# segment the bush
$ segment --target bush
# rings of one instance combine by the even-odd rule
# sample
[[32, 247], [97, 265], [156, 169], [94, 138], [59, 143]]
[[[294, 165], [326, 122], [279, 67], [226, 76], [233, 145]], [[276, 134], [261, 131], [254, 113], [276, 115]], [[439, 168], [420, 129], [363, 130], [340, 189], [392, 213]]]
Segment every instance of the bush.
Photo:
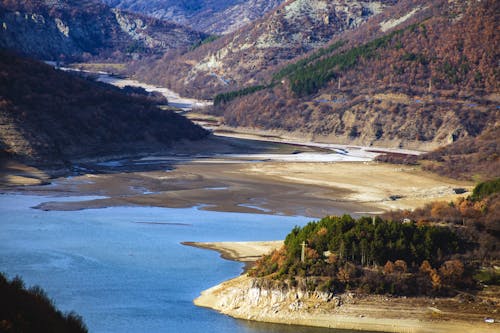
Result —
[[480, 183], [474, 188], [471, 198], [474, 201], [478, 201], [492, 194], [500, 192], [500, 178], [498, 178], [493, 180]]

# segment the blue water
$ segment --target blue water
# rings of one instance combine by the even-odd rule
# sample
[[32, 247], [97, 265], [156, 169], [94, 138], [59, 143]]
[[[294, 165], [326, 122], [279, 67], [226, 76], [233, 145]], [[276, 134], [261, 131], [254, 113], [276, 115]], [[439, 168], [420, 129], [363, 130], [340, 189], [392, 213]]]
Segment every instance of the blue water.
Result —
[[[59, 211], [42, 211], [29, 208], [42, 202], [76, 199], [18, 195], [0, 195], [0, 269], [10, 277], [20, 275], [28, 285], [41, 285], [62, 311], [74, 311], [83, 316], [90, 332], [323, 332], [328, 330], [263, 324], [236, 320], [208, 309], [196, 307], [192, 301], [203, 290], [242, 273], [242, 264], [220, 259], [218, 253], [181, 245], [180, 241], [234, 241], [282, 239], [296, 225], [304, 225], [310, 218], [214, 212], [200, 210], [196, 208], [178, 209], [150, 207], [118, 207], [67, 212]], [[142, 222], [161, 222], [161, 224], [148, 224]]]

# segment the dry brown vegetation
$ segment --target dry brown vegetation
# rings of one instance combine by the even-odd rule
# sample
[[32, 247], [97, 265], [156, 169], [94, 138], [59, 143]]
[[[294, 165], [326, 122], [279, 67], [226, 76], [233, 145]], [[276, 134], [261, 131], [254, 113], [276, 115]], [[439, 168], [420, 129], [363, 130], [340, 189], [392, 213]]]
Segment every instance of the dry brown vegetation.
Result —
[[[165, 54], [163, 58], [152, 66], [149, 61], [136, 64], [136, 74], [142, 79], [169, 87], [182, 94], [202, 98], [211, 98], [218, 93], [237, 89], [266, 81], [275, 70], [288, 61], [327, 44], [332, 37], [344, 31], [356, 29], [375, 14], [370, 8], [372, 3], [375, 8], [378, 3], [381, 7], [391, 6], [396, 1], [390, 0], [364, 1], [309, 1], [297, 0], [285, 2], [274, 10], [266, 14], [263, 18], [243, 27], [234, 33], [222, 37], [211, 43], [205, 44], [189, 52], [178, 50]], [[300, 10], [285, 9], [286, 5], [294, 8], [296, 4]]]
[[472, 178], [479, 179], [488, 179], [500, 176], [500, 127], [497, 126], [486, 131], [477, 137], [473, 138], [466, 138], [455, 143], [436, 150], [421, 157], [425, 169], [450, 177], [457, 179], [468, 179]]
[[[497, 120], [499, 112], [494, 101], [488, 96], [498, 93], [496, 62], [499, 56], [497, 46], [500, 39], [495, 18], [499, 3], [494, 1], [472, 2], [464, 3], [463, 8], [457, 8], [445, 2], [411, 1], [402, 4], [429, 4], [429, 8], [411, 19], [406, 26], [398, 26], [400, 30], [381, 37], [378, 28], [381, 18], [369, 22], [351, 35], [345, 34], [336, 39], [350, 38], [345, 46], [306, 64], [283, 77], [284, 82], [219, 106], [213, 112], [223, 115], [227, 124], [233, 126], [246, 126], [270, 129], [298, 130], [321, 135], [338, 137], [366, 144], [381, 142], [400, 142], [403, 146], [410, 142], [433, 143], [441, 145], [469, 136], [477, 136]], [[396, 17], [405, 12], [403, 7], [396, 6], [391, 14]]]
[[120, 89], [56, 70], [50, 66], [30, 60], [24, 59], [2, 51], [0, 55], [0, 127], [0, 148], [14, 155], [33, 162], [48, 164], [59, 164], [75, 158], [152, 151], [166, 148], [173, 140], [203, 138], [207, 132], [187, 119], [170, 111], [162, 111], [147, 97], [139, 97], [136, 90], [131, 91], [137, 96], [129, 96]]

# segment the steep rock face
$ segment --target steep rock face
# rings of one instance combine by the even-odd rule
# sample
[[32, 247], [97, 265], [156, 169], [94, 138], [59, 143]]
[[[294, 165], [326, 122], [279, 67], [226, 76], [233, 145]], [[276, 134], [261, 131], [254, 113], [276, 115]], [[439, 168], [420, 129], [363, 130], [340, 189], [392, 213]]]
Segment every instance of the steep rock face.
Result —
[[185, 47], [198, 43], [205, 35], [175, 24], [121, 11], [93, 1], [52, 0], [36, 1], [28, 1], [14, 0], [0, 4], [0, 47], [15, 50], [27, 55], [43, 59], [57, 60], [61, 58], [72, 60], [85, 60], [95, 57], [102, 59], [109, 58], [119, 60], [134, 56], [150, 54], [160, 54], [172, 48]]
[[267, 280], [249, 277], [244, 275], [225, 282], [203, 292], [201, 296], [194, 301], [196, 305], [200, 306], [209, 307], [234, 317], [250, 320], [273, 322], [290, 323], [290, 319], [305, 313], [310, 313], [312, 309], [326, 313], [327, 310], [333, 313], [334, 309], [342, 304], [342, 299], [330, 292], [323, 292], [317, 291], [311, 292], [305, 291], [295, 287], [277, 286], [271, 286]]
[[148, 153], [167, 149], [172, 142], [185, 139], [194, 140], [202, 138], [207, 135], [206, 131], [185, 118], [172, 112], [159, 110], [153, 102], [144, 98], [127, 96], [118, 88], [94, 82], [74, 75], [59, 71], [45, 64], [17, 57], [0, 50], [0, 149], [26, 162], [42, 165], [62, 164], [79, 158]]
[[498, 1], [470, 1], [464, 2], [409, 0], [402, 1], [353, 32], [346, 32], [333, 40], [330, 48], [307, 56], [274, 72], [271, 87], [234, 99], [228, 98], [215, 111], [223, 115], [227, 125], [312, 134], [316, 140], [386, 146], [402, 146], [429, 150], [471, 136], [477, 136], [500, 121], [498, 79], [497, 67], [499, 32], [495, 14], [499, 9]]
[[103, 1], [111, 6], [132, 11], [146, 14], [158, 18], [176, 22], [183, 25], [190, 26], [197, 30], [212, 34], [226, 34], [234, 31], [246, 24], [262, 17], [265, 13], [281, 4], [285, 0], [194, 0], [188, 1], [166, 0], [105, 0]]
[[355, 1], [293, 0], [283, 4], [258, 21], [211, 43], [203, 45], [193, 51], [176, 58], [167, 55], [152, 68], [145, 67], [137, 73], [140, 77], [170, 86], [176, 90], [201, 97], [210, 98], [216, 93], [231, 90], [262, 81], [262, 73], [292, 58], [325, 45], [335, 35], [347, 30], [356, 28], [373, 15], [381, 12], [395, 1], [380, 1], [359, 0]]

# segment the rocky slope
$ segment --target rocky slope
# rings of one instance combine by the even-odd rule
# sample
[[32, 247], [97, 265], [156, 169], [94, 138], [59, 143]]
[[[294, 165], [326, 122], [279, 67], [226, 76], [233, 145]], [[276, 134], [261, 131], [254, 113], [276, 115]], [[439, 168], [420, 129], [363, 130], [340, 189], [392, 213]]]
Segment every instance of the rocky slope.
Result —
[[294, 288], [274, 286], [261, 280], [243, 275], [204, 291], [201, 296], [194, 301], [196, 305], [211, 308], [233, 317], [242, 319], [275, 323], [335, 328], [340, 329], [391, 332], [444, 333], [463, 331], [478, 333], [483, 332], [495, 332], [496, 327], [484, 322], [484, 315], [492, 312], [494, 307], [481, 300], [475, 300], [465, 303], [459, 299], [451, 298], [440, 299], [419, 297], [408, 297], [402, 298], [377, 295], [356, 295], [350, 292], [338, 294], [323, 292], [309, 292]]
[[368, 18], [382, 11], [395, 2], [384, 0], [373, 1], [365, 0], [350, 1], [302, 0], [293, 0], [285, 3], [266, 15], [264, 18], [233, 33], [201, 46], [192, 51], [182, 55], [174, 54], [167, 54], [153, 66], [149, 63], [138, 69], [138, 76], [143, 79], [165, 85], [186, 94], [210, 99], [216, 93], [235, 89], [263, 81], [263, 72], [276, 67], [288, 60], [325, 45], [336, 35], [344, 31], [354, 29], [366, 22]]
[[281, 4], [284, 0], [194, 0], [187, 1], [166, 0], [102, 0], [111, 6], [137, 12], [146, 14], [149, 16], [176, 22], [183, 25], [190, 26], [197, 30], [212, 34], [224, 34], [232, 32], [253, 21], [261, 17], [268, 11]]
[[29, 1], [14, 0], [0, 2], [0, 48], [13, 49], [27, 55], [46, 60], [89, 60], [94, 58], [121, 61], [127, 59], [136, 58], [142, 55], [160, 54], [172, 48], [185, 47], [198, 43], [203, 39], [205, 35], [179, 25], [111, 8], [94, 0], [77, 1], [73, 0], [55, 0]]
[[495, 1], [446, 1], [404, 0], [353, 32], [347, 32], [336, 37], [326, 49], [312, 53], [300, 60], [282, 67], [262, 86], [251, 89], [222, 96], [215, 111], [223, 116], [227, 125], [296, 132], [320, 141], [354, 143], [365, 145], [402, 146], [427, 150], [468, 137], [475, 137], [500, 121], [497, 61], [500, 56], [498, 44], [500, 39], [497, 16], [500, 4]]
[[37, 165], [64, 165], [81, 158], [148, 153], [167, 149], [171, 143], [177, 140], [195, 140], [205, 137], [208, 133], [185, 118], [170, 111], [163, 111], [157, 108], [154, 103], [145, 98], [129, 96], [125, 94], [118, 88], [94, 82], [74, 75], [59, 71], [45, 64], [17, 57], [0, 50], [0, 151], [11, 155], [23, 161]]

